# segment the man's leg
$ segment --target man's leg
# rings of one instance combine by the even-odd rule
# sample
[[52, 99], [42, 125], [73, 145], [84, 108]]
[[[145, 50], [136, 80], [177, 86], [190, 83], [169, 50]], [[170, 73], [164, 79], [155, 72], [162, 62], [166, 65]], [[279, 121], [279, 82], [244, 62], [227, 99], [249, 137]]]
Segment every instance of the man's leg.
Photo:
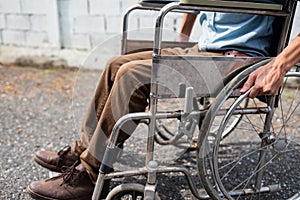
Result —
[[124, 55], [116, 57], [110, 60], [107, 64], [101, 76], [91, 102], [87, 110], [85, 118], [82, 124], [82, 130], [81, 139], [76, 141], [72, 148], [68, 146], [59, 151], [58, 153], [50, 151], [39, 151], [35, 153], [34, 158], [35, 161], [42, 166], [53, 171], [60, 172], [64, 169], [73, 165], [78, 158], [88, 145], [90, 139], [94, 133], [101, 115], [107, 99], [109, 95], [118, 71], [122, 65], [131, 61], [136, 60], [140, 60], [151, 59], [152, 55], [152, 51], [146, 51], [133, 54]]
[[[148, 100], [150, 91], [151, 71], [151, 60], [145, 60], [141, 61], [133, 61], [123, 65], [118, 72], [113, 86], [105, 104], [97, 125], [96, 129], [91, 137], [83, 134], [81, 138], [84, 143], [88, 143], [88, 148], [80, 155], [81, 162], [90, 174], [93, 181], [96, 181], [101, 160], [113, 128], [117, 120], [129, 113], [144, 112], [148, 104], [147, 100]], [[137, 122], [130, 121], [123, 126], [117, 141], [122, 142], [126, 140], [136, 128]]]
[[[27, 190], [33, 198], [46, 199], [90, 199], [93, 192], [94, 184], [97, 177], [99, 166], [112, 129], [116, 121], [121, 117], [128, 113], [144, 111], [147, 105], [147, 99], [149, 95], [149, 86], [151, 74], [151, 59], [132, 61], [122, 65], [114, 72], [108, 68], [104, 74], [108, 79], [101, 78], [104, 84], [106, 84], [109, 92], [105, 95], [100, 82], [98, 88], [100, 96], [94, 95], [95, 106], [91, 106], [86, 122], [88, 129], [84, 129], [84, 125], [80, 144], [83, 144], [83, 151], [80, 156], [81, 164], [77, 165], [77, 163], [67, 171], [61, 175], [47, 180], [36, 181], [30, 184]], [[134, 121], [124, 127], [118, 141], [121, 142], [128, 138], [137, 125]], [[166, 51], [166, 53], [172, 54], [176, 54], [178, 50]], [[112, 84], [110, 89], [109, 85], [110, 80]], [[94, 113], [92, 108], [95, 108]], [[103, 100], [98, 98], [104, 98]]]
[[[112, 59], [108, 62], [101, 76], [91, 102], [87, 110], [87, 112], [82, 124], [82, 131], [81, 138], [77, 140], [71, 149], [69, 147], [65, 148], [57, 153], [50, 151], [40, 151], [36, 152], [34, 158], [37, 163], [53, 171], [61, 172], [61, 169], [71, 166], [77, 159], [86, 148], [95, 131], [99, 120], [102, 113], [108, 97], [116, 78], [116, 76], [121, 66], [132, 61], [138, 62], [146, 60], [151, 60], [153, 51], [145, 51], [143, 52], [119, 56]], [[179, 48], [165, 49], [162, 50], [162, 54], [167, 55], [197, 54], [198, 50], [197, 45], [193, 48], [183, 49]], [[108, 130], [110, 134], [111, 129], [108, 129]], [[124, 66], [123, 71], [126, 71]], [[106, 114], [107, 117], [111, 115]], [[131, 112], [134, 112], [133, 108]]]
[[[90, 105], [89, 105], [87, 113], [83, 121], [82, 126], [81, 142], [74, 146], [84, 147], [82, 148], [78, 148], [78, 151], [85, 150], [88, 145], [89, 147], [89, 142], [93, 136], [96, 129], [99, 121], [103, 113], [104, 109], [108, 104], [107, 101], [111, 93], [111, 91], [116, 82], [117, 76], [121, 76], [120, 73], [124, 74], [128, 72], [126, 71], [135, 67], [126, 67], [135, 62], [139, 62], [143, 63], [146, 59], [149, 66], [152, 63], [148, 61], [152, 58], [152, 51], [147, 51], [138, 53], [125, 55], [112, 59], [107, 65], [101, 76], [94, 95]], [[107, 111], [108, 107], [106, 110], [105, 117], [114, 118], [110, 117], [113, 113]], [[125, 82], [123, 88], [129, 86], [127, 82]], [[119, 73], [120, 68], [122, 68], [121, 72]], [[128, 82], [130, 82], [130, 76], [129, 78]], [[150, 71], [146, 73], [151, 73]], [[119, 95], [123, 95], [124, 93]]]
[[[81, 155], [81, 160], [82, 164], [76, 163], [63, 174], [53, 178], [34, 182], [29, 185], [27, 191], [33, 198], [44, 199], [90, 199], [92, 195], [94, 186], [94, 182], [97, 177], [99, 165], [99, 160], [101, 160], [102, 154], [107, 143], [107, 140], [115, 121], [123, 115], [129, 112], [134, 112], [143, 111], [147, 105], [147, 100], [149, 92], [149, 87], [144, 85], [144, 83], [150, 83], [151, 67], [151, 60], [144, 60], [140, 62], [146, 63], [148, 64], [137, 64], [139, 61], [132, 63], [131, 62], [124, 65], [118, 70], [115, 76], [111, 90], [101, 111], [100, 117], [95, 130], [91, 135], [83, 133], [81, 138], [82, 140], [81, 144], [87, 145], [88, 149], [83, 151]], [[123, 133], [120, 140], [124, 140], [129, 137], [126, 133], [133, 131], [132, 127], [128, 126], [131, 128], [122, 131]], [[92, 113], [97, 118], [97, 113], [96, 114]]]

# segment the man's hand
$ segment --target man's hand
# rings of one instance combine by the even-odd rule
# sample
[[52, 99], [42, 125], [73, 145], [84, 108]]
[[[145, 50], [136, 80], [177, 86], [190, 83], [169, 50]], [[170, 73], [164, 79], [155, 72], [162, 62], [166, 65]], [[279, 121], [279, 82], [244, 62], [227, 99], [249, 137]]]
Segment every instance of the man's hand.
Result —
[[285, 75], [296, 63], [300, 62], [300, 32], [295, 39], [274, 59], [269, 63], [259, 68], [250, 74], [246, 82], [240, 92], [243, 93], [250, 89], [251, 86], [254, 86], [252, 90], [249, 95], [250, 98], [253, 98], [259, 95], [270, 94], [276, 94], [276, 93], [282, 84]]
[[252, 85], [254, 87], [253, 88], [249, 95], [250, 98], [253, 98], [259, 95], [270, 94], [276, 94], [276, 93], [282, 84], [283, 82], [284, 77], [286, 73], [287, 72], [283, 71], [281, 67], [276, 66], [276, 60], [277, 59], [273, 60], [269, 63], [259, 68], [250, 74], [242, 89], [240, 91], [241, 93], [245, 93], [248, 89], [249, 90]]

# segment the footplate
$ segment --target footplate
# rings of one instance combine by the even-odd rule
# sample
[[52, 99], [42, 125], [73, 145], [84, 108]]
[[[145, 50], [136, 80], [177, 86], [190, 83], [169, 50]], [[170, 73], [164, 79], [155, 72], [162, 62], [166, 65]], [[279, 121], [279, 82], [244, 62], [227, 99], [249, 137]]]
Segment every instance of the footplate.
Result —
[[281, 188], [280, 184], [273, 184], [275, 185], [270, 185], [261, 187], [261, 189], [260, 190], [253, 188], [249, 188], [238, 190], [234, 190], [236, 191], [229, 192], [230, 196], [237, 196], [253, 194], [258, 193], [259, 193], [276, 192], [280, 190], [281, 190]]

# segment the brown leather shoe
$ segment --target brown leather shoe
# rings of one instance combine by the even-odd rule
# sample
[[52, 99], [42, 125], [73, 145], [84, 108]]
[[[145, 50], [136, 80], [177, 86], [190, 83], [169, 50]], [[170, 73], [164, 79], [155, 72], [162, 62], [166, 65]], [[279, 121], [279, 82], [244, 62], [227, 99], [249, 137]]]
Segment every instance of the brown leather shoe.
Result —
[[[90, 179], [89, 175], [80, 163], [76, 168], [74, 163], [74, 166], [70, 167], [67, 171], [56, 177], [50, 179], [37, 181], [33, 182], [27, 187], [27, 191], [32, 198], [42, 200], [91, 200], [93, 192], [95, 186]], [[105, 198], [109, 190], [109, 182], [105, 181], [101, 196], [101, 198]]]
[[79, 160], [79, 157], [75, 156], [75, 154], [71, 151], [71, 147], [69, 146], [67, 146], [58, 152], [59, 153], [48, 151], [40, 151], [36, 152], [34, 156], [34, 160], [40, 165], [52, 171], [58, 172], [62, 172], [74, 164], [75, 162]]

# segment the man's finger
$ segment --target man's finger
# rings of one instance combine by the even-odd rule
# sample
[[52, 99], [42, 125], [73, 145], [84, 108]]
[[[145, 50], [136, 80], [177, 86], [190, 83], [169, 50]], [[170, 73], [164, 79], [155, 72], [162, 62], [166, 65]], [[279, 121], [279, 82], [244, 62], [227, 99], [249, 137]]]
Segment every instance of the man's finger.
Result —
[[249, 96], [249, 98], [253, 98], [252, 99], [259, 95], [261, 90], [255, 87], [252, 87], [254, 88], [250, 91]]
[[249, 90], [252, 85], [253, 87], [253, 85], [255, 81], [256, 76], [249, 76], [247, 80], [244, 84], [242, 88], [240, 90], [241, 93], [244, 93]]

